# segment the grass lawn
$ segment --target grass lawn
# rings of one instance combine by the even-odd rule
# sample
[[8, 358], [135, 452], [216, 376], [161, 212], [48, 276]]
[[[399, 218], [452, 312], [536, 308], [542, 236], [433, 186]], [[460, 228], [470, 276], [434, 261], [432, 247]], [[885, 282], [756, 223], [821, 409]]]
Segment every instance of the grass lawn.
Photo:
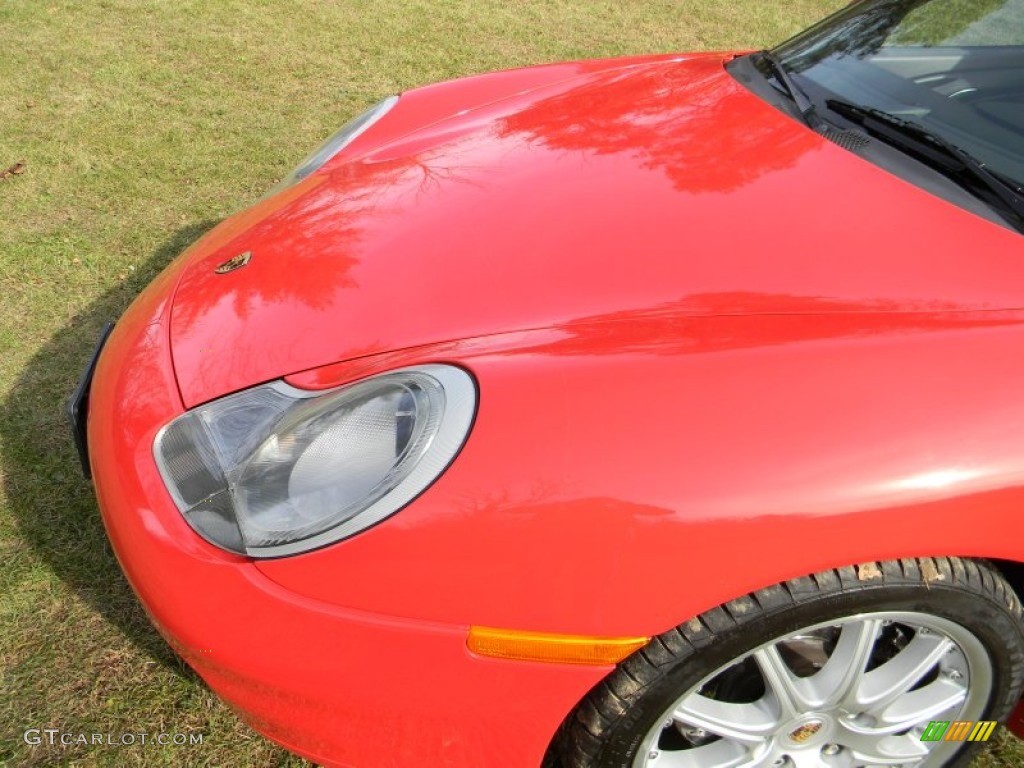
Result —
[[[481, 71], [554, 60], [646, 52], [764, 46], [785, 37], [845, 0], [410, 0], [271, 2], [267, 0], [0, 0], [0, 171], [22, 160], [25, 172], [0, 179], [0, 765], [219, 766], [304, 764], [245, 728], [172, 653], [150, 625], [120, 573], [100, 525], [90, 486], [80, 476], [60, 411], [104, 319], [115, 318], [139, 291], [177, 252], [223, 217], [254, 199], [347, 118], [382, 97], [419, 84]], [[189, 732], [204, 735], [201, 747], [26, 746], [23, 730], [46, 727], [85, 733]], [[1024, 749], [1001, 740], [983, 766], [1024, 765]]]

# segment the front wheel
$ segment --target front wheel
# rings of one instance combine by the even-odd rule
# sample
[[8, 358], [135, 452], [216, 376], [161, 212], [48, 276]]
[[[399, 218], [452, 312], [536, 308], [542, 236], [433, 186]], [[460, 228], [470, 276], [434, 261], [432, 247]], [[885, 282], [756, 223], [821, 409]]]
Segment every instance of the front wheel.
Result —
[[869, 563], [792, 580], [729, 602], [659, 636], [623, 662], [580, 703], [563, 733], [563, 762], [571, 768], [873, 768], [884, 766], [932, 768], [967, 765], [992, 729], [980, 723], [1005, 719], [1024, 688], [1024, 625], [1018, 596], [995, 569], [985, 563], [955, 557]]

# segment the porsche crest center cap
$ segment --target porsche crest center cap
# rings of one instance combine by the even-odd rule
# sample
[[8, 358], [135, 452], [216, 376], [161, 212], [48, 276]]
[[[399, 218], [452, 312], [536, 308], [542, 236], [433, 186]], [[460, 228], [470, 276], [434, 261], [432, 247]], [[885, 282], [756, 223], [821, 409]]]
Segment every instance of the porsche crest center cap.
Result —
[[824, 722], [820, 720], [811, 720], [804, 723], [790, 733], [789, 734], [789, 739], [797, 744], [801, 744], [805, 743], [815, 736], [824, 726]]

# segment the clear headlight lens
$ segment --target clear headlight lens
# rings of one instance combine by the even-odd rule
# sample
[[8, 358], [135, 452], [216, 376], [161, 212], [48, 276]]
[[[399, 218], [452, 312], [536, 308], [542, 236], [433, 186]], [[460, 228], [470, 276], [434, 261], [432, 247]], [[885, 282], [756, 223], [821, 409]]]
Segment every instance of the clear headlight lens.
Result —
[[325, 393], [300, 390], [281, 382], [273, 382], [208, 403], [180, 416], [157, 433], [154, 455], [168, 491], [192, 528], [208, 541], [227, 550], [255, 557], [272, 557], [299, 553], [345, 538], [372, 525], [399, 510], [432, 483], [454, 458], [468, 435], [476, 408], [476, 390], [472, 378], [462, 369], [444, 365], [424, 365], [392, 372]]
[[395, 95], [381, 101], [362, 114], [347, 123], [308, 156], [289, 174], [273, 187], [271, 194], [278, 192], [300, 181], [313, 173], [383, 117], [397, 102], [399, 97]]

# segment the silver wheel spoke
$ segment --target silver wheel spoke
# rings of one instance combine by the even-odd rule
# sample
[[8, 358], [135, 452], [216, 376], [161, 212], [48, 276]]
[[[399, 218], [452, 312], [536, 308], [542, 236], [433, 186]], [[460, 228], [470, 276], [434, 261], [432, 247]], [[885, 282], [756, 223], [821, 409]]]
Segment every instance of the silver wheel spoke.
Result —
[[677, 705], [672, 715], [673, 719], [691, 727], [701, 728], [721, 737], [748, 745], [756, 745], [761, 743], [779, 727], [780, 721], [761, 701], [743, 704], [718, 701], [698, 694], [693, 694]]
[[755, 653], [754, 657], [762, 671], [767, 686], [776, 697], [784, 717], [791, 717], [813, 710], [835, 706], [856, 688], [869, 659], [882, 624], [881, 620], [866, 620], [843, 626], [834, 652], [819, 672], [808, 678], [798, 678], [791, 672], [775, 646], [763, 649]]
[[877, 715], [880, 726], [891, 732], [905, 729], [920, 724], [925, 724], [930, 720], [947, 711], [959, 707], [968, 695], [967, 686], [945, 679], [940, 679], [928, 685], [902, 695]]
[[777, 646], [774, 645], [754, 652], [753, 656], [763, 676], [766, 689], [779, 708], [778, 720], [788, 720], [813, 708], [813, 696], [805, 681], [798, 678], [793, 674], [781, 656]]
[[745, 748], [736, 742], [723, 740], [689, 750], [672, 752], [660, 752], [657, 757], [649, 760], [649, 768], [752, 768], [758, 764]]
[[992, 688], [992, 662], [980, 640], [968, 629], [942, 617], [916, 612], [882, 612], [841, 618], [801, 628], [734, 659], [698, 683], [669, 709], [645, 739], [646, 746], [634, 759], [633, 768], [767, 768], [784, 764], [790, 768], [859, 767], [935, 768], [956, 754], [961, 745], [919, 740], [929, 720], [975, 720], [982, 717]]
[[943, 636], [930, 633], [926, 635], [917, 634], [908, 645], [893, 658], [862, 677], [854, 693], [852, 705], [870, 712], [880, 711], [914, 686], [933, 669], [954, 644]]
[[794, 768], [823, 768], [823, 764], [819, 752], [815, 751], [794, 752], [788, 755], [789, 762], [787, 768], [791, 766]]
[[811, 705], [815, 708], [835, 706], [855, 690], [862, 677], [873, 650], [883, 621], [876, 619], [869, 619], [843, 625], [835, 650], [823, 668], [809, 680], [815, 691]]
[[928, 755], [928, 745], [911, 734], [899, 735], [875, 731], [864, 731], [858, 732], [848, 731], [839, 738], [846, 747], [851, 750], [855, 764], [886, 766], [920, 759]]

